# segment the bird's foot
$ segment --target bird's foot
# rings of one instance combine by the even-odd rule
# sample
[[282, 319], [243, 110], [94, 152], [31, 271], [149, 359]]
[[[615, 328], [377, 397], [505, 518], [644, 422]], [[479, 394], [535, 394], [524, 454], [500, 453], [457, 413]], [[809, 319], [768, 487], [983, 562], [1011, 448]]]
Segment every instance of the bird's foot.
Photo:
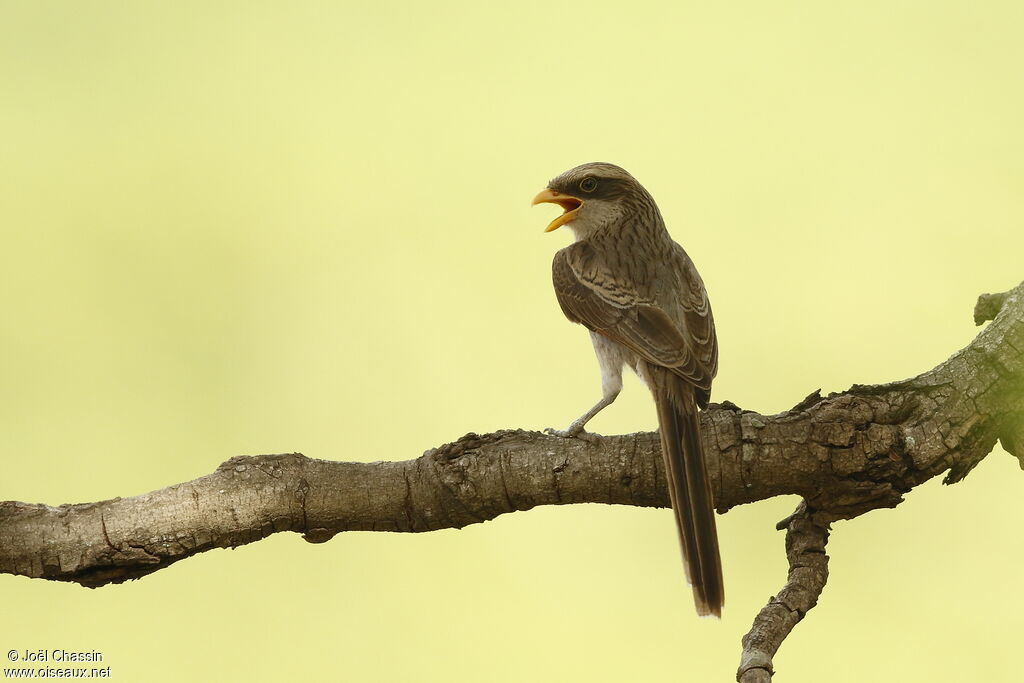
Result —
[[544, 433], [563, 438], [577, 438], [585, 441], [593, 439], [595, 435], [585, 431], [583, 425], [578, 425], [575, 423], [563, 430], [551, 428], [544, 429]]
[[542, 431], [549, 435], [566, 438], [572, 438], [576, 436], [579, 432], [570, 430], [571, 429], [560, 430], [552, 428], [546, 428]]

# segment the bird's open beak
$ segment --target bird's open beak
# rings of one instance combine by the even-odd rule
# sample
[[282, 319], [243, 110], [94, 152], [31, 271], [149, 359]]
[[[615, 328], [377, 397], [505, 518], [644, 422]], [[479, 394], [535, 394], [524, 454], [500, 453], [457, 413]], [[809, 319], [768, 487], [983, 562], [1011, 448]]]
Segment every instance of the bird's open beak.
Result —
[[536, 205], [542, 203], [552, 203], [557, 204], [563, 208], [564, 212], [546, 227], [545, 232], [550, 232], [567, 223], [575, 219], [579, 209], [584, 203], [581, 199], [562, 193], [547, 188], [535, 196], [531, 205]]

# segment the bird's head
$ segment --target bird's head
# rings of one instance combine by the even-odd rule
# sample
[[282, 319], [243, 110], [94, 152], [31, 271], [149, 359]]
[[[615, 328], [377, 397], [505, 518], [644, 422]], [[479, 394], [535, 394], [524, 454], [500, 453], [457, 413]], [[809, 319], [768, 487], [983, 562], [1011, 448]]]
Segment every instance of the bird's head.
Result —
[[550, 223], [544, 231], [549, 232], [567, 224], [580, 238], [608, 226], [617, 224], [629, 213], [645, 206], [651, 206], [657, 215], [657, 209], [646, 190], [625, 170], [613, 164], [601, 162], [592, 162], [572, 168], [550, 181], [545, 189], [534, 198], [532, 204], [551, 203], [561, 206], [564, 212]]

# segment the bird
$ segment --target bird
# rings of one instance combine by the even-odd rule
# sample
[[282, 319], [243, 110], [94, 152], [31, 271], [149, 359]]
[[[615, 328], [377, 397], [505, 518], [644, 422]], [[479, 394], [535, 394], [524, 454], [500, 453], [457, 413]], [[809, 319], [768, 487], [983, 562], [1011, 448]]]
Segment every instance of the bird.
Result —
[[623, 367], [629, 366], [650, 389], [656, 407], [667, 482], [688, 582], [691, 586], [698, 615], [720, 617], [725, 598], [713, 499], [705, 461], [697, 410], [708, 406], [712, 381], [718, 370], [718, 346], [713, 316], [704, 283], [686, 251], [670, 237], [660, 211], [651, 194], [623, 168], [603, 161], [579, 165], [552, 179], [531, 204], [553, 203], [564, 211], [545, 228], [548, 233], [564, 225], [574, 232], [574, 242], [554, 254], [551, 277], [559, 305], [567, 318], [588, 328], [601, 372], [602, 398], [564, 430], [548, 430], [562, 437], [582, 436], [586, 423], [615, 400], [622, 388]]

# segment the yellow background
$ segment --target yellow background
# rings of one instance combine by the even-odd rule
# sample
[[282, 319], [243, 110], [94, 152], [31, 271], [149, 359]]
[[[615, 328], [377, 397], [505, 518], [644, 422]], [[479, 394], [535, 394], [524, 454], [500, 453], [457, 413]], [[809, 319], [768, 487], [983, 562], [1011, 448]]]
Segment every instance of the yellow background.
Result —
[[[550, 288], [549, 260], [570, 234], [540, 232], [556, 211], [528, 203], [549, 178], [583, 161], [612, 160], [644, 182], [705, 277], [718, 320], [722, 365], [714, 397], [767, 413], [785, 410], [813, 390], [900, 379], [930, 368], [974, 338], [970, 311], [979, 292], [1004, 290], [1024, 279], [1023, 5], [1012, 3], [858, 3], [554, 2], [0, 3], [0, 448], [0, 498], [56, 504], [135, 494], [201, 476], [232, 455], [300, 451], [312, 457], [365, 461], [409, 458], [469, 431], [564, 426], [597, 398], [600, 383], [586, 333], [564, 321]], [[317, 547], [286, 533], [238, 550], [209, 552], [137, 582], [96, 590], [0, 575], [0, 649], [100, 649], [116, 680], [581, 681], [732, 680], [742, 633], [784, 577], [783, 536], [772, 528], [797, 502], [779, 498], [734, 510], [720, 519], [728, 599], [721, 623], [695, 618], [667, 511], [597, 506], [545, 508], [465, 529], [418, 535], [348, 533]], [[776, 660], [780, 681], [1017, 681], [1021, 672], [1011, 663], [1024, 622], [1020, 493], [1024, 476], [999, 449], [960, 486], [923, 485], [899, 508], [835, 526], [830, 577], [819, 607], [792, 633]], [[650, 397], [632, 377], [622, 398], [592, 424], [604, 434], [654, 428]]]

